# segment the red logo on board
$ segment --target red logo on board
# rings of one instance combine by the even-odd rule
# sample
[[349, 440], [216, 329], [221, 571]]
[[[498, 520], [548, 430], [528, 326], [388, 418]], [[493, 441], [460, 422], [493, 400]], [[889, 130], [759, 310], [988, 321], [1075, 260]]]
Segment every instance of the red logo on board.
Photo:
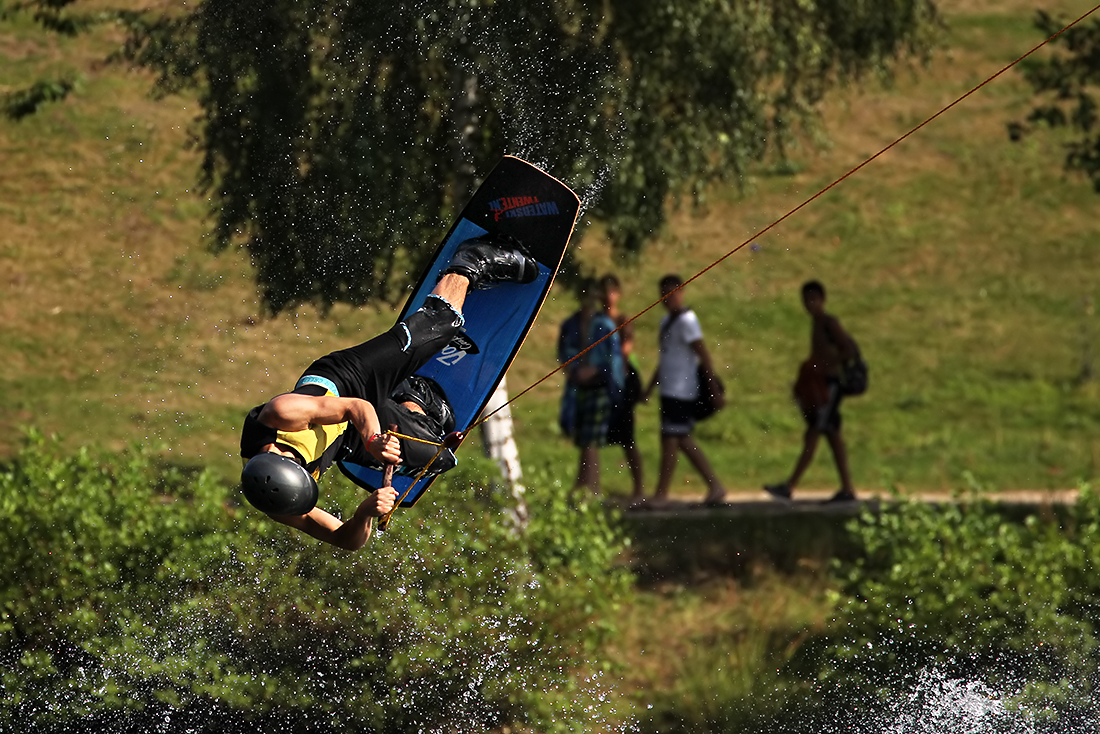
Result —
[[550, 216], [560, 214], [556, 201], [540, 202], [537, 196], [515, 196], [513, 197], [501, 197], [489, 202], [489, 208], [493, 212], [495, 222], [504, 219], [538, 216]]

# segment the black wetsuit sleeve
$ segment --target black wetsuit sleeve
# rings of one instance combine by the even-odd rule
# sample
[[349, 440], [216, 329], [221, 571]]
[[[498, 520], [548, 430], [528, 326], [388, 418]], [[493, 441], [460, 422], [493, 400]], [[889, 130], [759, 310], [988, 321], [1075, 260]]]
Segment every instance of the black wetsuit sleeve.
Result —
[[241, 457], [250, 458], [258, 454], [265, 445], [274, 443], [277, 437], [277, 430], [260, 422], [258, 416], [265, 404], [253, 408], [246, 416], [241, 435], [240, 443]]

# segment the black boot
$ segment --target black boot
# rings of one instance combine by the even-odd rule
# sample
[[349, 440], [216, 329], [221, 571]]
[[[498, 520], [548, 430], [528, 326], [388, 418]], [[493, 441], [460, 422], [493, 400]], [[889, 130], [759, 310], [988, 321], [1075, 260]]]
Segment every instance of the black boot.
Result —
[[527, 255], [521, 243], [515, 237], [487, 235], [466, 241], [459, 245], [451, 262], [443, 274], [458, 274], [470, 279], [469, 289], [489, 289], [501, 283], [515, 283], [526, 284], [534, 281], [539, 273], [539, 264]]

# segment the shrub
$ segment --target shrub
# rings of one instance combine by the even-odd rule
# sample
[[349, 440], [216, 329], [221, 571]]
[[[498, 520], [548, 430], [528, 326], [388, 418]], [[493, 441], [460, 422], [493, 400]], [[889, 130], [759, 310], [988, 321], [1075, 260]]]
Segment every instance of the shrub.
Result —
[[973, 497], [939, 505], [907, 500], [885, 506], [879, 514], [866, 513], [851, 528], [864, 550], [863, 559], [837, 569], [840, 583], [838, 623], [821, 676], [824, 690], [871, 705], [917, 688], [931, 668], [950, 678], [974, 682], [1001, 692], [1018, 704], [1068, 721], [1095, 709], [1091, 699], [1098, 645], [1095, 633], [1100, 585], [1093, 572], [1100, 548], [1100, 500], [1086, 487], [1076, 505], [1045, 519], [1031, 513], [1021, 521], [1006, 516], [1007, 509]]
[[[580, 730], [610, 705], [599, 690], [582, 687], [572, 675], [591, 671], [591, 656], [614, 629], [610, 612], [631, 586], [627, 572], [611, 568], [624, 540], [611, 519], [593, 503], [570, 508], [559, 485], [543, 477], [531, 495], [531, 525], [523, 534], [508, 523], [504, 498], [479, 488], [486, 466], [478, 462], [445, 478], [415, 510], [398, 512], [390, 529], [357, 554], [348, 554], [294, 533], [246, 507], [208, 475], [157, 465], [149, 453], [135, 449], [117, 455], [90, 450], [59, 458], [55, 445], [36, 437], [0, 474], [8, 555], [0, 561], [3, 587], [0, 641], [5, 671], [0, 725], [48, 731], [185, 731], [480, 731], [518, 723], [548, 731]], [[345, 486], [335, 493], [353, 508], [358, 498]]]

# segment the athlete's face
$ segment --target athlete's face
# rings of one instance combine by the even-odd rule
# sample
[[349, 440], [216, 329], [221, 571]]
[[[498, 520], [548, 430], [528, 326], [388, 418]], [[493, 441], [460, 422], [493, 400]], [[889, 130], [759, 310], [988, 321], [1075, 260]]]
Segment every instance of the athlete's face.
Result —
[[298, 456], [292, 451], [283, 448], [274, 443], [270, 443], [262, 447], [260, 451], [273, 453], [293, 459], [298, 462]]
[[805, 308], [811, 315], [818, 315], [823, 311], [824, 305], [824, 297], [819, 293], [815, 291], [809, 291], [803, 294], [803, 303]]
[[616, 308], [620, 300], [621, 294], [619, 288], [610, 284], [604, 286], [602, 295], [603, 297], [603, 304], [605, 309], [612, 310]]
[[662, 290], [663, 302], [666, 308], [672, 312], [677, 312], [683, 309], [684, 295], [684, 288], [675, 289], [667, 288]]

